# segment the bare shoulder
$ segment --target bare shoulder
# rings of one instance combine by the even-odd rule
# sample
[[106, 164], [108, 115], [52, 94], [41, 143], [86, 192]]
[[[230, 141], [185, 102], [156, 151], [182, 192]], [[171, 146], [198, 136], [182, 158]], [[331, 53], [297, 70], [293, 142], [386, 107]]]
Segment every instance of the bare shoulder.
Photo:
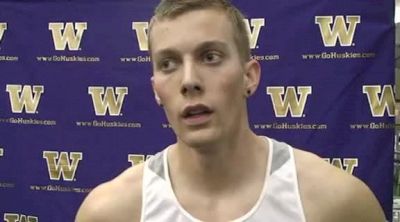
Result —
[[83, 202], [78, 211], [74, 222], [87, 222], [132, 221], [140, 221], [142, 191], [143, 163], [134, 167], [128, 169], [112, 180], [104, 183], [92, 190]]
[[294, 153], [299, 183], [300, 194], [307, 220], [311, 222], [318, 221], [334, 222], [339, 221], [366, 222], [382, 222], [386, 220], [383, 211], [378, 201], [374, 195], [364, 182], [342, 170], [333, 166], [314, 154], [296, 149], [294, 149]]

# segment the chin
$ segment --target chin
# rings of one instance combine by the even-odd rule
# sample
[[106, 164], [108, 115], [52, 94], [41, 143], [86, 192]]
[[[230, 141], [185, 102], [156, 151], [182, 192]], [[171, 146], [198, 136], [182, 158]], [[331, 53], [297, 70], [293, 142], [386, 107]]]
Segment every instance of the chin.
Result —
[[221, 135], [215, 130], [207, 129], [203, 130], [201, 130], [189, 132], [185, 132], [180, 135], [179, 140], [183, 142], [186, 145], [192, 148], [203, 150], [207, 150], [207, 147], [209, 147], [213, 144], [214, 144], [218, 141], [220, 137], [217, 135]]

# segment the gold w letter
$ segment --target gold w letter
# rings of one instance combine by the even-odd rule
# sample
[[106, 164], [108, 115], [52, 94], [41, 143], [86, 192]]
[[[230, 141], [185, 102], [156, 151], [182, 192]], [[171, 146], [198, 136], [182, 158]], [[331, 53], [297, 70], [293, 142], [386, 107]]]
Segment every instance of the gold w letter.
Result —
[[[256, 47], [261, 29], [265, 24], [265, 19], [261, 18], [254, 18], [256, 19], [252, 19], [251, 18], [250, 23], [248, 19], [244, 19], [245, 26], [246, 26], [250, 42], [250, 48], [252, 49], [256, 48]], [[253, 27], [253, 31], [251, 31], [251, 27]], [[250, 24], [251, 22], [251, 26], [250, 28]]]
[[148, 29], [149, 22], [133, 22], [132, 25], [132, 29], [135, 30], [139, 46], [140, 51], [148, 51], [148, 38], [146, 30]]
[[[346, 21], [345, 23], [344, 16], [336, 16], [332, 29], [331, 25], [333, 22], [333, 16], [315, 16], [315, 24], [319, 24], [320, 31], [325, 47], [334, 47], [339, 39], [340, 46], [350, 46], [352, 45], [356, 27], [360, 22], [360, 16], [346, 16]], [[347, 27], [346, 22], [350, 25]]]
[[[83, 156], [81, 152], [69, 152], [71, 153], [64, 152], [48, 151], [43, 151], [43, 158], [47, 159], [46, 160], [49, 174], [51, 180], [60, 180], [62, 174], [63, 180], [68, 181], [73, 181], [80, 160], [82, 160], [82, 156]], [[71, 162], [72, 159], [72, 164]]]
[[[125, 97], [128, 93], [128, 88], [126, 87], [116, 87], [114, 93], [114, 89], [111, 87], [107, 87], [104, 94], [104, 87], [89, 87], [88, 92], [92, 97], [93, 104], [94, 106], [96, 115], [100, 116], [104, 116], [106, 114], [107, 110], [109, 111], [109, 115], [113, 116], [117, 116], [120, 115], [123, 102]], [[117, 98], [115, 98], [115, 94], [118, 94]]]
[[[25, 112], [31, 114], [35, 113], [37, 109], [41, 96], [41, 95], [44, 91], [44, 86], [33, 86], [25, 85], [24, 84], [23, 89], [21, 85], [7, 85], [6, 90], [9, 94], [10, 101], [13, 114], [14, 113], [22, 113], [23, 108], [25, 107]], [[33, 95], [32, 92], [32, 87], [33, 89]], [[22, 94], [21, 91], [21, 87], [22, 89]]]
[[7, 23], [0, 23], [0, 43], [2, 40], [3, 36], [5, 32], [6, 29], [7, 31]]
[[65, 23], [65, 27], [64, 28], [64, 23], [49, 23], [49, 28], [52, 32], [53, 39], [54, 45], [56, 50], [60, 51], [65, 50], [65, 49], [68, 44], [68, 49], [72, 51], [76, 51], [79, 50], [80, 45], [82, 37], [84, 32], [87, 28], [87, 24], [86, 22], [84, 23]]
[[[387, 111], [389, 116], [391, 117], [395, 116], [394, 100], [394, 96], [393, 89], [391, 85], [384, 85], [382, 91], [382, 86], [378, 85], [366, 85], [364, 86], [363, 87], [363, 93], [367, 95], [370, 108], [373, 117], [383, 117], [385, 113], [385, 111]], [[379, 93], [381, 93], [380, 97]]]
[[[307, 99], [308, 95], [312, 93], [312, 86], [301, 86], [297, 87], [297, 93], [295, 87], [288, 86], [285, 93], [284, 87], [267, 87], [267, 94], [270, 95], [273, 105], [276, 118], [277, 117], [286, 117], [289, 109], [292, 117], [302, 117]], [[300, 97], [298, 100], [298, 93]], [[284, 96], [282, 99], [282, 94]]]
[[34, 216], [27, 216], [22, 214], [6, 213], [4, 215], [4, 221], [7, 222], [38, 222], [38, 218]]

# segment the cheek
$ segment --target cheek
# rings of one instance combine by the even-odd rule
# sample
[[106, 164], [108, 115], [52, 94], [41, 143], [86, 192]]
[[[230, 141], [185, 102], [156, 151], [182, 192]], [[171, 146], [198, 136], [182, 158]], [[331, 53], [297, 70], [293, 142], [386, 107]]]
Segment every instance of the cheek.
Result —
[[154, 81], [154, 89], [158, 96], [163, 107], [163, 109], [168, 120], [172, 125], [175, 122], [173, 117], [174, 117], [173, 113], [175, 112], [172, 110], [174, 107], [173, 100], [173, 96], [171, 90], [167, 90], [170, 88], [166, 83], [168, 82], [158, 79]]
[[155, 78], [154, 81], [154, 89], [158, 96], [162, 105], [163, 105], [165, 111], [169, 120], [173, 115], [174, 111], [175, 113], [178, 106], [177, 96], [176, 87], [173, 82], [165, 78]]
[[226, 96], [233, 99], [240, 95], [242, 95], [243, 87], [244, 86], [243, 79], [239, 73], [234, 74], [236, 75], [232, 75], [222, 80], [220, 86], [220, 91]]
[[154, 78], [154, 89], [161, 101], [164, 102], [168, 97], [168, 86], [166, 85], [166, 81], [161, 78]]

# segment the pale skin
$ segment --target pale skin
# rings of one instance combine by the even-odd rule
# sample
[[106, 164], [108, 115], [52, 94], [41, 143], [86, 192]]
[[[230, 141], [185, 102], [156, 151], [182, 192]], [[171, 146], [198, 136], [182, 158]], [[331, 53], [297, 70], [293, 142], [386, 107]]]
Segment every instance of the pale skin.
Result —
[[[177, 137], [176, 144], [171, 145], [168, 155], [170, 175], [175, 195], [184, 209], [197, 218], [206, 221], [228, 221], [246, 214], [255, 204], [262, 190], [267, 164], [266, 157], [269, 153], [269, 148], [263, 140], [252, 132], [248, 123], [246, 103], [249, 90], [251, 95], [258, 87], [261, 72], [259, 62], [252, 60], [243, 62], [240, 57], [232, 35], [233, 31], [231, 24], [223, 12], [213, 9], [203, 9], [184, 13], [172, 19], [164, 19], [156, 22], [153, 27], [151, 36], [153, 65], [154, 72], [152, 82], [157, 102], [162, 105]], [[299, 184], [299, 189], [307, 222], [373, 222], [384, 221], [383, 211], [374, 195], [364, 183], [349, 174], [330, 165], [314, 154], [295, 149], [294, 152]], [[114, 179], [95, 188], [83, 202], [76, 216], [76, 222], [94, 222], [111, 221], [115, 222], [140, 221], [141, 210], [143, 163], [130, 168]], [[184, 108], [199, 105], [207, 106], [212, 112], [191, 119], [183, 118]]]

